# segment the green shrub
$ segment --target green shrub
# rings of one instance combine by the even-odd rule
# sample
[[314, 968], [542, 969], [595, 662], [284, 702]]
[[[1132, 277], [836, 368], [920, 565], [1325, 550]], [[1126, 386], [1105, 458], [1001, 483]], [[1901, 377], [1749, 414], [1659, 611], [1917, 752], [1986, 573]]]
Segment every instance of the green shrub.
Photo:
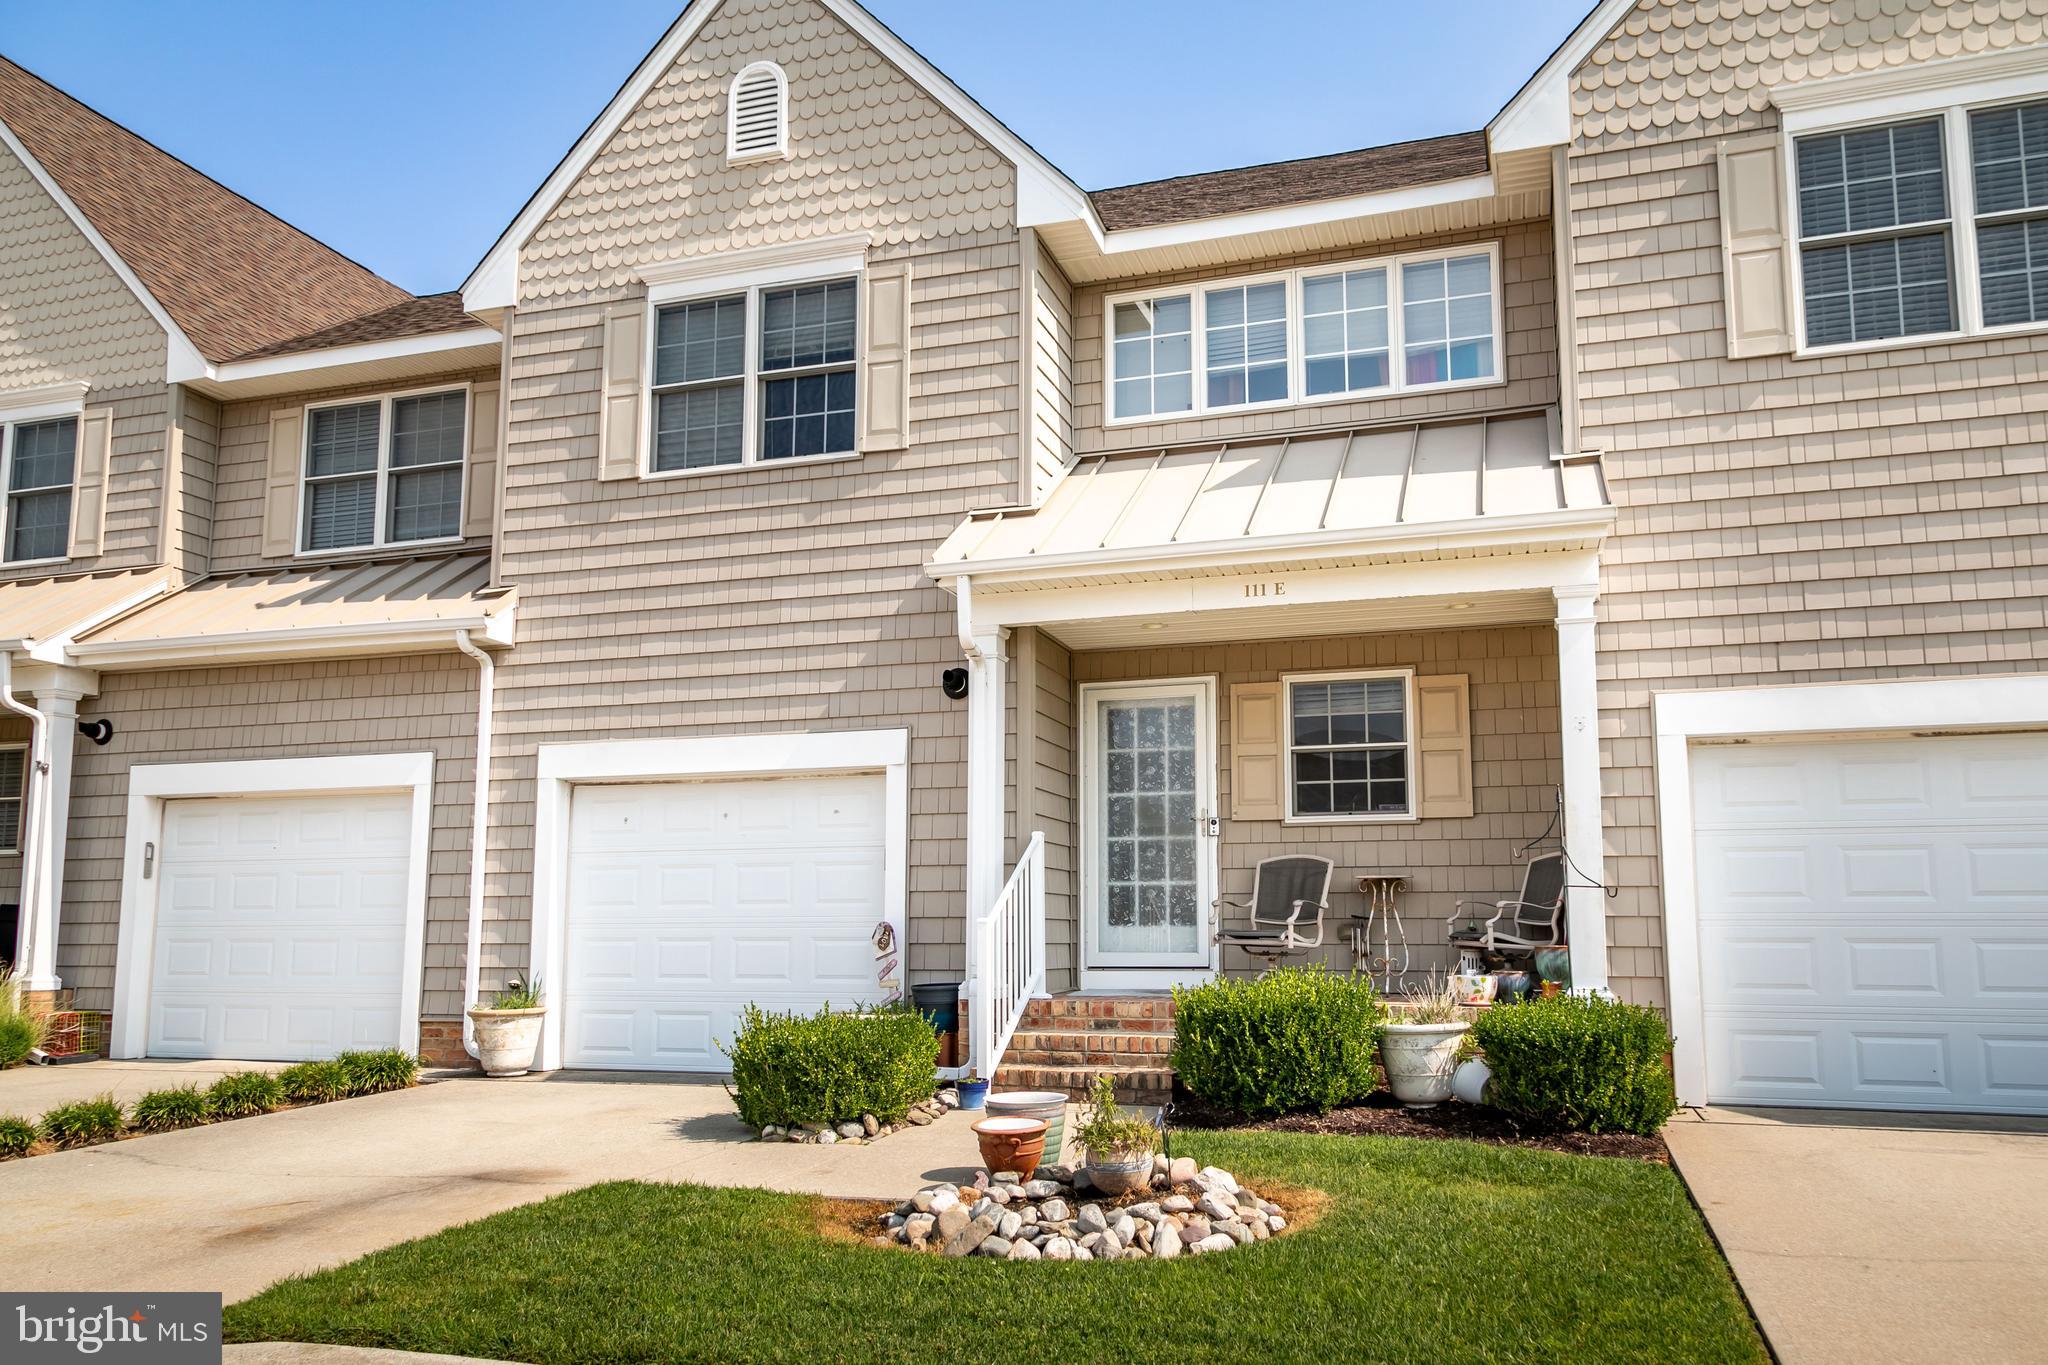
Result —
[[1186, 1090], [1208, 1103], [1248, 1117], [1327, 1110], [1366, 1098], [1377, 1086], [1376, 1051], [1384, 1016], [1368, 976], [1335, 974], [1320, 965], [1277, 970], [1256, 979], [1221, 978], [1193, 988], [1176, 988], [1172, 1066]]
[[18, 991], [13, 988], [13, 978], [6, 974], [0, 974], [0, 1070], [23, 1064], [32, 1050], [44, 1045], [49, 1029], [47, 1014], [32, 1012], [23, 1006]]
[[193, 1085], [151, 1091], [135, 1103], [130, 1117], [134, 1127], [146, 1133], [164, 1132], [200, 1125], [210, 1121], [212, 1113], [208, 1098]]
[[221, 1076], [205, 1093], [210, 1112], [216, 1119], [234, 1119], [266, 1113], [276, 1109], [283, 1100], [283, 1090], [277, 1078], [269, 1073], [250, 1071]]
[[17, 1115], [0, 1115], [0, 1159], [24, 1156], [31, 1150], [39, 1136], [37, 1126], [30, 1121]]
[[1091, 1157], [1113, 1158], [1154, 1153], [1160, 1145], [1161, 1130], [1149, 1121], [1123, 1111], [1116, 1099], [1114, 1080], [1107, 1074], [1096, 1078], [1089, 1103], [1072, 1131], [1073, 1141]]
[[354, 1096], [408, 1088], [416, 1084], [419, 1065], [419, 1058], [394, 1049], [355, 1051], [341, 1053], [335, 1060], [347, 1079], [347, 1094]]
[[1652, 1135], [1677, 1109], [1672, 1078], [1665, 1059], [1672, 1043], [1664, 1019], [1655, 1010], [1598, 997], [1562, 995], [1481, 1011], [1472, 1032], [1494, 1074], [1487, 1091], [1487, 1102], [1538, 1125], [1592, 1132], [1620, 1131]]
[[733, 1061], [733, 1094], [741, 1119], [752, 1126], [838, 1123], [871, 1114], [886, 1124], [902, 1121], [911, 1105], [933, 1095], [939, 1042], [928, 1019], [908, 1007], [833, 1013], [828, 1006], [813, 1016], [773, 1013], [748, 1005], [733, 1044], [722, 1048]]
[[350, 1079], [346, 1069], [337, 1061], [322, 1060], [299, 1063], [284, 1070], [277, 1077], [286, 1100], [295, 1103], [322, 1103], [347, 1097], [350, 1093]]
[[110, 1141], [119, 1136], [123, 1125], [124, 1108], [108, 1093], [96, 1098], [61, 1106], [45, 1113], [40, 1123], [40, 1135], [59, 1148], [72, 1148]]

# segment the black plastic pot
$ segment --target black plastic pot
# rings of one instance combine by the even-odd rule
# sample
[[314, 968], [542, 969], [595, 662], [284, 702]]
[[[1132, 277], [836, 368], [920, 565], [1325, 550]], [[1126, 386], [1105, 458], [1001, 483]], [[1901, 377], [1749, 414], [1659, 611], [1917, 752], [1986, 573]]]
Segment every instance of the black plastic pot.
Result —
[[918, 1011], [932, 1020], [936, 1034], [944, 1035], [955, 1032], [959, 1026], [958, 1001], [961, 982], [940, 982], [913, 985], [911, 989], [912, 1000]]

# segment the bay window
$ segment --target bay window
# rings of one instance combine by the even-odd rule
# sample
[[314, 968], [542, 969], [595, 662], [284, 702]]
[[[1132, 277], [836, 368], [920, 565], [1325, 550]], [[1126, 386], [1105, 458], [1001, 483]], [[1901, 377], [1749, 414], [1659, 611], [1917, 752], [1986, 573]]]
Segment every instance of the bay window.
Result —
[[1304, 267], [1276, 275], [1216, 281], [1107, 298], [1108, 424], [1394, 394], [1420, 389], [1501, 382], [1501, 300], [1498, 248], [1490, 244], [1369, 261]]

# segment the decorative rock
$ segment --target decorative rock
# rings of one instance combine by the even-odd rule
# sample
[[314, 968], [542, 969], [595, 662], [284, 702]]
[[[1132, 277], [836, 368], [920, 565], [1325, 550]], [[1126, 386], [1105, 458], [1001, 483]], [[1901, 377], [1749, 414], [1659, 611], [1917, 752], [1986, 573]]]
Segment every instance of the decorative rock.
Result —
[[1078, 1244], [1081, 1248], [1092, 1251], [1102, 1243], [1105, 1234], [1101, 1232], [1088, 1232], [1080, 1237]]
[[1034, 1179], [1023, 1184], [1022, 1189], [1025, 1197], [1035, 1200], [1041, 1200], [1057, 1196], [1060, 1192], [1060, 1185], [1055, 1181], [1044, 1179]]
[[1186, 1214], [1195, 1208], [1194, 1202], [1185, 1195], [1175, 1194], [1159, 1202], [1159, 1208], [1167, 1214]]
[[1269, 1216], [1280, 1213], [1279, 1207], [1271, 1202], [1262, 1199], [1258, 1201], [1258, 1206], [1262, 1212]]
[[1121, 1211], [1110, 1223], [1109, 1230], [1121, 1244], [1128, 1246], [1134, 1239], [1136, 1235], [1135, 1229], [1136, 1221], [1127, 1211]]
[[1093, 1203], [1081, 1206], [1076, 1215], [1076, 1225], [1084, 1234], [1108, 1231], [1109, 1223], [1100, 1206]]
[[1148, 1259], [1147, 1254], [1143, 1249], [1136, 1247], [1127, 1247], [1122, 1254], [1122, 1259], [1127, 1261]]
[[935, 1224], [935, 1235], [943, 1242], [949, 1241], [972, 1222], [970, 1214], [956, 1201], [937, 1213]]
[[1238, 1244], [1227, 1235], [1216, 1233], [1204, 1238], [1192, 1248], [1197, 1252], [1204, 1254], [1233, 1249]]
[[959, 1107], [960, 1099], [957, 1089], [948, 1089], [939, 1090], [933, 1098], [946, 1109], [954, 1109]]
[[1135, 1228], [1135, 1236], [1133, 1244], [1141, 1243], [1149, 1247], [1154, 1242], [1156, 1225], [1150, 1222], [1138, 1222]]
[[1015, 1240], [1023, 1224], [1021, 1216], [1013, 1211], [1005, 1211], [999, 1216], [997, 1234], [1007, 1240]]
[[1039, 1260], [1042, 1254], [1037, 1246], [1028, 1241], [1022, 1240], [1012, 1242], [1008, 1259], [1015, 1260]]
[[1000, 1216], [998, 1209], [992, 1200], [985, 1197], [978, 1200], [971, 1206], [970, 1213], [972, 1217], [978, 1218], [992, 1213]]
[[1045, 1221], [1058, 1223], [1065, 1220], [1070, 1216], [1068, 1206], [1065, 1200], [1056, 1197], [1047, 1199], [1040, 1207], [1040, 1216]]
[[1010, 1259], [1013, 1243], [997, 1234], [992, 1234], [983, 1240], [975, 1250], [976, 1255], [994, 1259]]
[[1036, 1205], [1024, 1204], [1018, 1210], [1020, 1216], [1025, 1224], [1030, 1225], [1038, 1223], [1040, 1219], [1040, 1211]]
[[1073, 1175], [1071, 1185], [1077, 1193], [1093, 1192], [1096, 1188], [1095, 1183], [1087, 1169], [1084, 1168]]
[[1203, 1193], [1196, 1206], [1213, 1221], [1218, 1222], [1234, 1218], [1236, 1214], [1235, 1204], [1213, 1192]]
[[1253, 1233], [1243, 1222], [1232, 1219], [1216, 1225], [1215, 1231], [1229, 1237], [1238, 1245], [1245, 1245], [1253, 1240]]
[[1155, 1174], [1168, 1174], [1170, 1169], [1170, 1159], [1163, 1153], [1154, 1154], [1153, 1163], [1153, 1170]]
[[1152, 1244], [1152, 1256], [1159, 1260], [1170, 1260], [1180, 1255], [1183, 1249], [1183, 1245], [1178, 1236], [1170, 1233], [1154, 1237]]
[[860, 1137], [847, 1138], [846, 1136], [839, 1139], [840, 1145], [864, 1146], [868, 1144], [868, 1139]]
[[1214, 1232], [1209, 1219], [1200, 1215], [1195, 1215], [1188, 1218], [1181, 1229], [1181, 1237], [1184, 1242], [1198, 1241]]
[[827, 1129], [816, 1134], [815, 1142], [822, 1145], [831, 1145], [840, 1140], [834, 1131]]
[[1076, 1245], [1073, 1255], [1074, 1261], [1088, 1261], [1094, 1259], [1093, 1253], [1087, 1248]]
[[995, 1231], [996, 1222], [993, 1216], [975, 1219], [947, 1239], [942, 1251], [945, 1256], [957, 1258], [966, 1256], [974, 1252], [984, 1240]]
[[1261, 1241], [1269, 1240], [1272, 1235], [1267, 1223], [1262, 1220], [1248, 1225], [1255, 1240]]
[[1167, 1173], [1171, 1184], [1178, 1185], [1193, 1181], [1198, 1171], [1197, 1163], [1191, 1158], [1172, 1158]]
[[1069, 1261], [1074, 1259], [1075, 1244], [1062, 1239], [1050, 1239], [1041, 1250], [1045, 1259], [1059, 1261]]
[[959, 1205], [961, 1201], [957, 1190], [950, 1187], [942, 1186], [920, 1194], [929, 1194], [928, 1201], [921, 1206], [927, 1211], [937, 1214], [943, 1213], [948, 1209]]
[[859, 1138], [865, 1136], [865, 1130], [860, 1123], [850, 1121], [837, 1124], [834, 1129], [838, 1136], [845, 1138]]
[[892, 1231], [904, 1226], [907, 1220], [904, 1214], [893, 1212], [884, 1217], [883, 1223], [885, 1227]]
[[1123, 1210], [1124, 1216], [1137, 1219], [1148, 1223], [1159, 1216], [1159, 1206], [1155, 1204], [1127, 1204]]
[[991, 1186], [1003, 1186], [1015, 1184], [1021, 1181], [1023, 1177], [1020, 1173], [1012, 1171], [994, 1172], [989, 1178]]
[[1100, 1233], [1100, 1240], [1093, 1249], [1096, 1259], [1111, 1260], [1120, 1258], [1125, 1244], [1112, 1232]]
[[933, 1122], [932, 1116], [920, 1109], [913, 1108], [906, 1115], [907, 1120], [910, 1124], [918, 1126], [927, 1126]]
[[872, 1114], [862, 1114], [860, 1124], [866, 1136], [872, 1137], [878, 1135], [881, 1131], [881, 1125], [878, 1119]]
[[1071, 1167], [1061, 1164], [1042, 1164], [1035, 1173], [1037, 1178], [1059, 1184], [1069, 1184], [1076, 1178], [1077, 1172]]
[[1238, 1187], [1235, 1178], [1228, 1172], [1216, 1167], [1205, 1167], [1198, 1172], [1196, 1178], [1207, 1182], [1209, 1186], [1219, 1188], [1234, 1195]]
[[1276, 1234], [1282, 1231], [1289, 1225], [1286, 1218], [1276, 1213], [1268, 1217], [1268, 1225], [1271, 1231]]

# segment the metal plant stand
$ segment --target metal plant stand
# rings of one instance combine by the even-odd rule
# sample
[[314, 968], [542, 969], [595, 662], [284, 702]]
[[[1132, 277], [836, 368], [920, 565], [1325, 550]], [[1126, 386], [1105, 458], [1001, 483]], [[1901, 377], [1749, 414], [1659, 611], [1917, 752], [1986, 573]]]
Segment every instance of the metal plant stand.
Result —
[[[1397, 903], [1408, 875], [1405, 871], [1375, 870], [1357, 875], [1357, 884], [1367, 906], [1366, 916], [1351, 918], [1353, 969], [1373, 977], [1383, 996], [1404, 990], [1411, 967], [1410, 949]], [[1378, 952], [1372, 950], [1376, 927], [1379, 940]]]

